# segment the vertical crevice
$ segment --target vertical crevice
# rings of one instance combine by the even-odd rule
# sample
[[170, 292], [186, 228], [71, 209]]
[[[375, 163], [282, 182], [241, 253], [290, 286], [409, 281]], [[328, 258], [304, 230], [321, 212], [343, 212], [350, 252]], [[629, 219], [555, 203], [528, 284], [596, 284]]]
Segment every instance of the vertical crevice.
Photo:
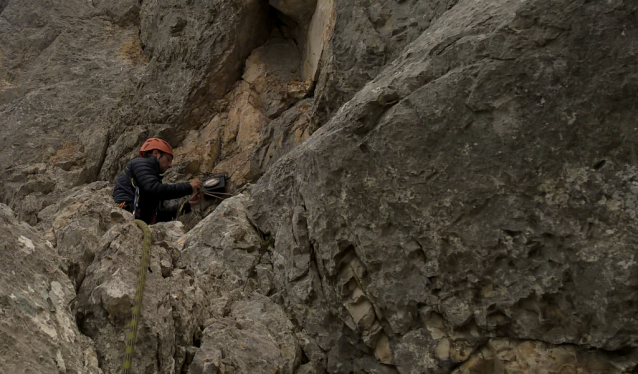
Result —
[[93, 181], [94, 181], [98, 180], [107, 157], [108, 151], [110, 144], [111, 135], [111, 131], [109, 130], [106, 137], [106, 142], [102, 150], [95, 174], [93, 177]]

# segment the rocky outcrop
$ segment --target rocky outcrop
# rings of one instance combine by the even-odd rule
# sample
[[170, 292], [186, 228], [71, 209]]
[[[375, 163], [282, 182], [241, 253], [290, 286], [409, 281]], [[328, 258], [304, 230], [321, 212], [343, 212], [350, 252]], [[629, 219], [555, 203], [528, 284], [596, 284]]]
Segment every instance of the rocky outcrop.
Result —
[[259, 229], [274, 236], [275, 279], [288, 313], [327, 354], [315, 366], [334, 372], [365, 370], [365, 357], [371, 357], [401, 373], [444, 372], [465, 361], [491, 337], [536, 340], [557, 345], [568, 343], [586, 349], [595, 349], [597, 360], [613, 360], [604, 352], [616, 352], [615, 360], [631, 352], [634, 367], [638, 322], [634, 305], [636, 273], [633, 251], [636, 214], [631, 113], [635, 112], [636, 66], [632, 61], [635, 46], [634, 4], [623, 2], [608, 4], [573, 1], [491, 2], [461, 1], [430, 25], [395, 61], [362, 90], [304, 144], [282, 158], [258, 182], [251, 211]]
[[[338, 1], [319, 1], [317, 10], [325, 14], [331, 9], [334, 14], [332, 23], [322, 22], [325, 26], [316, 28], [315, 38], [326, 30], [331, 30], [329, 40], [318, 53], [323, 53], [319, 63], [321, 67], [316, 90], [313, 120], [320, 125], [335, 114], [341, 106], [349, 100], [370, 81], [378, 76], [383, 69], [403, 53], [404, 48], [421, 36], [440, 17], [457, 4], [459, 0], [423, 1], [415, 0], [384, 2], [344, 0]], [[321, 19], [330, 19], [325, 16]]]
[[38, 226], [45, 234], [45, 238], [54, 244], [62, 264], [61, 269], [70, 279], [78, 290], [85, 277], [87, 269], [95, 259], [97, 249], [102, 245], [100, 242], [104, 234], [115, 225], [125, 223], [128, 219], [112, 202], [111, 190], [109, 184], [104, 182], [96, 182], [85, 187], [76, 189], [62, 199], [39, 212], [38, 218], [40, 222]]
[[[266, 296], [273, 294], [273, 272], [269, 248], [269, 242], [249, 223], [245, 206], [249, 197], [242, 194], [226, 200], [186, 235], [180, 222], [163, 223], [152, 226], [151, 260], [146, 280], [145, 293], [133, 363], [133, 370], [163, 373], [247, 372], [259, 366], [265, 372], [294, 373], [301, 364], [302, 355], [293, 324], [281, 308]], [[35, 291], [29, 291], [21, 297], [33, 304], [34, 311], [35, 325], [53, 337], [57, 337], [55, 318], [64, 323], [64, 336], [76, 331], [67, 347], [56, 341], [63, 355], [55, 362], [68, 362], [67, 355], [76, 352], [73, 365], [84, 356], [87, 363], [108, 373], [117, 373], [121, 367], [139, 268], [142, 233], [133, 222], [132, 215], [116, 207], [109, 200], [111, 189], [99, 182], [76, 190], [65, 199], [41, 212], [41, 226], [53, 228], [45, 235], [56, 243], [57, 254], [51, 244], [46, 244], [51, 263], [46, 265], [56, 277], [64, 280], [64, 294], [49, 297], [54, 301], [30, 301]], [[35, 230], [23, 224], [30, 236], [19, 236], [15, 245], [17, 254], [34, 250], [32, 241], [49, 242], [39, 236], [33, 237]], [[31, 282], [17, 283], [21, 277], [8, 278], [7, 301], [11, 301], [10, 294], [22, 295], [22, 288], [35, 287]], [[12, 324], [18, 323], [19, 312], [7, 308], [7, 315]], [[37, 330], [26, 330], [24, 339], [37, 339]], [[7, 227], [10, 237], [21, 233], [19, 227]], [[48, 308], [45, 314], [37, 311], [40, 304]], [[18, 222], [10, 215], [11, 224], [17, 226]], [[8, 263], [8, 269], [20, 265]], [[44, 367], [41, 372], [54, 372]], [[65, 307], [58, 311], [58, 302]]]
[[217, 372], [222, 373], [295, 373], [301, 359], [301, 352], [298, 346], [293, 330], [293, 326], [281, 308], [263, 295], [253, 294], [245, 297], [230, 306], [228, 316], [224, 318], [213, 318], [206, 321], [202, 336], [202, 345], [196, 352], [188, 372], [194, 374]]
[[312, 99], [307, 98], [313, 88], [312, 81], [300, 81], [300, 68], [301, 56], [293, 40], [282, 36], [276, 29], [266, 43], [253, 51], [246, 61], [243, 78], [223, 100], [227, 105], [225, 110], [216, 116], [204, 127], [198, 131], [191, 131], [176, 152], [181, 158], [174, 168], [187, 176], [199, 175], [204, 172], [227, 173], [230, 178], [231, 189], [256, 181], [263, 172], [281, 156], [300, 144], [310, 136]]
[[[124, 338], [128, 329], [139, 269], [139, 259], [141, 252], [141, 232], [131, 220], [126, 224], [115, 226], [102, 238], [102, 244], [96, 251], [96, 258], [88, 268], [87, 274], [78, 291], [78, 323], [83, 333], [95, 341], [101, 368], [106, 372], [116, 373], [121, 368], [125, 346]], [[193, 318], [187, 315], [176, 315], [177, 303], [183, 303], [189, 307], [193, 307], [196, 290], [189, 286], [191, 278], [182, 272], [173, 270], [170, 251], [174, 249], [161, 243], [174, 243], [179, 238], [168, 236], [174, 233], [180, 234], [179, 223], [154, 227], [154, 244], [151, 250], [152, 257], [147, 277], [140, 324], [133, 362], [133, 370], [142, 372], [147, 371], [162, 373], [170, 373], [181, 368], [184, 357], [176, 354], [176, 319], [180, 322], [186, 324]]]
[[269, 372], [294, 373], [301, 361], [301, 352], [295, 334], [294, 326], [280, 307], [267, 297], [273, 293], [273, 268], [268, 238], [264, 238], [249, 222], [245, 206], [250, 196], [241, 194], [221, 203], [214, 212], [203, 220], [180, 240], [183, 246], [178, 266], [186, 268], [193, 278], [195, 286], [202, 290], [202, 297], [198, 304], [200, 326], [203, 331], [200, 349], [196, 351], [189, 373], [226, 372]]
[[534, 372], [555, 373], [595, 373], [630, 372], [637, 365], [628, 358], [602, 352], [593, 352], [570, 345], [553, 346], [545, 343], [534, 341], [519, 342], [501, 338], [490, 340], [482, 349], [475, 353], [457, 369], [451, 373], [456, 374], [485, 373], [510, 373], [514, 374]]
[[79, 373], [102, 374], [92, 341], [78, 331], [72, 311], [75, 295], [73, 284], [60, 269], [55, 249], [41, 234], [24, 222], [19, 222], [8, 206], [0, 203], [0, 240], [3, 259], [0, 263], [0, 330], [2, 341], [0, 345], [0, 371], [4, 373]]

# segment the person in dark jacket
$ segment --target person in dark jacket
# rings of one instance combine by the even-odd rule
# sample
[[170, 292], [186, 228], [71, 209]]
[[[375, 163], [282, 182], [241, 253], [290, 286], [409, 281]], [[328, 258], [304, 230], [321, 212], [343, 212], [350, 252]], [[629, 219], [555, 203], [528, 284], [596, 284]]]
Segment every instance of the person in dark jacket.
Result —
[[[162, 183], [162, 174], [172, 167], [173, 155], [172, 149], [166, 141], [156, 138], [149, 138], [140, 149], [140, 157], [132, 159], [127, 165], [123, 172], [119, 174], [115, 182], [113, 197], [116, 204], [122, 208], [135, 213], [136, 218], [140, 219], [148, 224], [169, 221], [175, 218], [178, 212], [186, 213], [190, 212], [191, 206], [201, 203], [201, 191], [202, 181], [196, 180], [186, 183], [166, 184]], [[170, 204], [168, 200], [177, 199], [191, 194], [189, 201], [182, 204], [174, 202]], [[136, 191], [138, 195], [136, 206]]]

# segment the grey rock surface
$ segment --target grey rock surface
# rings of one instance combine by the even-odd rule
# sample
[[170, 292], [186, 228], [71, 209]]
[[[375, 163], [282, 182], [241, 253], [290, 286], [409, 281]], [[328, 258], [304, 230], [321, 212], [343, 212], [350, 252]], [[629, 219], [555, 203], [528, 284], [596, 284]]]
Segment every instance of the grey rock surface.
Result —
[[[173, 373], [178, 372], [210, 372], [209, 358], [221, 353], [219, 360], [214, 362], [215, 372], [223, 373], [264, 371], [269, 372], [294, 373], [301, 360], [301, 351], [291, 322], [281, 308], [265, 296], [272, 293], [272, 267], [268, 248], [261, 236], [247, 219], [247, 195], [238, 195], [221, 203], [217, 209], [185, 235], [181, 222], [161, 223], [151, 226], [152, 234], [151, 260], [146, 279], [145, 293], [132, 369], [141, 372]], [[85, 199], [92, 194], [106, 196], [111, 190], [97, 183], [80, 190], [58, 205], [53, 228], [64, 222], [63, 229], [54, 230], [63, 269], [82, 269], [68, 274], [77, 286], [76, 321], [82, 333], [94, 341], [100, 368], [109, 373], [116, 373], [121, 367], [139, 268], [142, 240], [142, 233], [132, 221], [132, 216], [106, 200], [92, 199], [90, 206]], [[78, 217], [86, 218], [87, 227], [82, 227]], [[90, 223], [101, 231], [89, 231]], [[102, 221], [91, 222], [101, 217]]]
[[241, 76], [245, 60], [253, 49], [265, 42], [269, 27], [267, 3], [255, 0], [208, 3], [177, 0], [172, 2], [126, 0], [64, 1], [3, 1], [0, 23], [0, 138], [0, 157], [7, 161], [0, 173], [1, 200], [15, 209], [23, 220], [36, 225], [38, 211], [53, 203], [69, 189], [99, 179], [112, 180], [147, 136], [162, 136], [177, 145], [189, 129], [196, 128], [211, 118], [215, 100], [221, 99]]
[[3, 339], [0, 343], [0, 373], [79, 373], [102, 374], [92, 341], [80, 333], [76, 324], [72, 308], [76, 294], [72, 283], [60, 269], [57, 257], [54, 247], [42, 235], [29, 225], [16, 219], [15, 214], [6, 204], [0, 204], [0, 249], [2, 253], [2, 260], [0, 264], [0, 335]]
[[0, 20], [0, 107], [0, 157], [5, 160], [0, 175], [1, 200], [15, 209], [22, 219], [36, 225], [38, 211], [54, 202], [68, 189], [95, 180], [101, 168], [108, 146], [109, 123], [105, 115], [115, 108], [125, 87], [135, 85], [143, 69], [144, 61], [136, 27], [128, 25], [119, 25], [106, 18], [99, 16], [100, 10], [87, 1], [4, 1]]
[[45, 238], [54, 244], [62, 264], [61, 268], [78, 289], [86, 275], [87, 267], [92, 264], [96, 255], [95, 251], [100, 247], [103, 235], [115, 225], [124, 223], [131, 219], [112, 203], [112, 189], [109, 183], [103, 182], [96, 182], [86, 186], [72, 190], [63, 198], [39, 212], [38, 217], [39, 222], [38, 227], [45, 232]]
[[222, 318], [213, 318], [206, 321], [200, 349], [196, 353], [187, 373], [194, 374], [219, 373], [295, 373], [301, 357], [301, 351], [292, 332], [293, 326], [281, 308], [264, 295], [254, 294], [246, 297], [232, 305], [228, 317]]
[[[256, 266], [263, 262], [267, 263], [268, 257], [267, 248], [263, 248], [263, 240], [257, 230], [253, 227], [248, 219], [245, 205], [248, 199], [246, 195], [241, 194], [230, 199], [224, 200], [216, 209], [213, 214], [209, 215], [182, 238], [183, 246], [178, 266], [188, 269], [193, 274], [199, 285], [208, 295], [207, 300], [218, 304], [220, 296], [226, 292], [228, 297], [232, 291], [251, 291], [262, 288], [267, 289], [268, 283], [260, 284], [255, 275]], [[214, 310], [212, 305], [205, 309]]]
[[377, 77], [384, 67], [400, 56], [404, 48], [419, 37], [437, 19], [456, 4], [459, 0], [420, 1], [416, 0], [379, 2], [373, 1], [365, 1], [344, 0], [334, 2], [334, 10], [335, 16], [333, 36], [324, 51], [322, 58], [322, 67], [317, 85], [315, 111], [313, 120], [318, 127], [336, 113], [339, 108], [348, 101], [371, 80]]
[[142, 237], [130, 214], [113, 206], [110, 182], [148, 136], [161, 136], [175, 145], [175, 166], [165, 179], [173, 181], [199, 177], [206, 172], [228, 171], [233, 197], [196, 208], [189, 218], [152, 226], [152, 252], [133, 371], [153, 373], [525, 373], [630, 373], [638, 371], [637, 243], [638, 175], [636, 155], [638, 99], [638, 5], [635, 1], [531, 0], [356, 1], [346, 0], [262, 0], [205, 1], [197, 0], [0, 0], [0, 203], [0, 247], [4, 261], [0, 265], [0, 373], [119, 373], [140, 260]]
[[[94, 340], [101, 368], [106, 372], [114, 373], [119, 371], [122, 365], [125, 346], [125, 338], [128, 329], [139, 270], [142, 233], [131, 220], [127, 223], [115, 226], [103, 236], [101, 245], [96, 251], [95, 261], [87, 268], [87, 274], [78, 290], [78, 324], [82, 332]], [[176, 312], [180, 308], [175, 304], [183, 304], [192, 309], [197, 290], [190, 286], [191, 278], [182, 272], [173, 270], [170, 251], [174, 248], [161, 246], [159, 239], [172, 233], [181, 234], [179, 223], [157, 224], [153, 228], [154, 244], [151, 249], [151, 261], [146, 279], [145, 291], [133, 361], [133, 370], [140, 372], [172, 373], [181, 367], [177, 361], [176, 332], [176, 324], [187, 324], [192, 317], [187, 314], [178, 316]], [[174, 243], [179, 237], [172, 237], [167, 242]]]
[[515, 341], [502, 338], [498, 339], [492, 339], [481, 349], [476, 352], [464, 363], [451, 374], [488, 373], [510, 373], [514, 374], [534, 372], [541, 372], [550, 374], [569, 373], [606, 373], [623, 371], [630, 372], [635, 366], [635, 362], [625, 357], [599, 351], [588, 351], [572, 345], [562, 345], [556, 346], [536, 341]]
[[308, 136], [311, 125], [311, 116], [314, 100], [310, 98], [299, 101], [292, 107], [284, 112], [277, 118], [270, 122], [262, 131], [262, 137], [251, 160], [251, 171], [256, 180], [280, 158], [302, 143]]
[[100, 177], [106, 179], [111, 179], [117, 174], [147, 136], [161, 136], [175, 145], [184, 138], [188, 130], [197, 128], [213, 117], [215, 101], [223, 98], [242, 74], [245, 61], [253, 49], [261, 45], [267, 39], [269, 26], [267, 3], [258, 0], [208, 1], [173, 0], [169, 1], [146, 1], [142, 3], [140, 14], [140, 39], [149, 58], [149, 63], [137, 85], [128, 89], [120, 107], [110, 115], [113, 125], [112, 141], [116, 146], [109, 149]]
[[280, 306], [268, 298], [274, 291], [270, 241], [262, 236], [249, 221], [246, 206], [250, 196], [247, 192], [225, 200], [210, 214], [180, 240], [182, 247], [178, 267], [183, 269], [193, 277], [193, 286], [201, 290], [202, 296], [197, 302], [197, 307], [192, 311], [197, 317], [201, 334], [199, 347], [193, 347], [195, 354], [188, 373], [272, 373], [294, 373], [301, 362], [302, 355], [293, 324]]
[[[362, 355], [372, 356], [402, 373], [449, 372], [452, 366], [465, 361], [488, 337], [503, 336], [617, 352], [632, 352], [634, 365], [638, 323], [634, 302], [637, 282], [634, 243], [636, 239], [635, 148], [636, 73], [635, 54], [638, 42], [633, 15], [637, 5], [629, 2], [599, 3], [529, 1], [461, 1], [440, 17], [389, 66], [339, 110], [331, 122], [273, 166], [256, 185], [251, 215], [261, 231], [275, 236], [273, 259], [276, 283], [289, 314], [327, 354], [327, 371], [344, 372], [344, 364], [355, 371]], [[437, 355], [437, 347], [449, 346], [449, 354]]]

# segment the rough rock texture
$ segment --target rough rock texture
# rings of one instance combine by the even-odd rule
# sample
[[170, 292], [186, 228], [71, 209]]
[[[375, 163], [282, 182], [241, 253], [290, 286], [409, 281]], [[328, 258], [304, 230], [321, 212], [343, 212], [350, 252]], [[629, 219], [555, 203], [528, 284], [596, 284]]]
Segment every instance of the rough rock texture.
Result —
[[329, 38], [315, 54], [322, 53], [319, 64], [321, 67], [315, 96], [316, 100], [313, 121], [320, 126], [371, 80], [378, 76], [381, 70], [399, 56], [405, 47], [418, 38], [437, 19], [456, 4], [459, 0], [424, 1], [414, 0], [381, 2], [366, 0], [362, 1], [348, 0], [324, 0], [318, 2], [318, 8], [325, 13], [333, 12], [331, 22], [322, 22], [315, 27], [314, 38], [319, 39], [318, 35], [328, 33]]
[[[246, 208], [248, 197], [243, 194], [221, 202], [219, 207], [186, 235], [180, 222], [163, 223], [152, 226], [151, 262], [149, 266], [133, 367], [136, 372], [169, 373], [181, 372], [208, 373], [214, 366], [218, 373], [253, 372], [259, 368], [265, 372], [293, 373], [301, 363], [302, 356], [292, 323], [281, 308], [267, 297], [273, 291], [272, 280], [273, 276], [268, 243], [248, 220]], [[54, 298], [50, 311], [58, 314], [67, 325], [64, 331], [74, 328], [77, 336], [70, 347], [61, 346], [63, 358], [67, 360], [66, 351], [91, 348], [95, 343], [95, 351], [75, 355], [80, 358], [94, 352], [84, 360], [107, 373], [118, 373], [122, 364], [125, 341], [139, 269], [142, 233], [133, 222], [130, 214], [114, 206], [109, 198], [111, 190], [101, 181], [76, 190], [65, 199], [41, 212], [42, 226], [53, 228], [45, 234], [56, 241], [58, 253], [47, 243], [52, 263], [47, 265], [68, 290], [64, 300], [67, 315], [54, 311], [58, 301]], [[39, 311], [34, 317], [50, 335], [55, 336], [55, 325], [48, 326], [51, 318]], [[19, 236], [14, 253], [20, 254], [33, 246], [27, 236]], [[9, 277], [9, 284], [16, 295], [22, 295], [13, 278]], [[35, 233], [34, 229], [23, 222], [23, 229]], [[10, 228], [11, 235], [20, 235], [19, 229]], [[75, 297], [75, 288], [78, 295], [71, 308], [67, 306]], [[28, 331], [26, 337], [36, 336], [35, 332]], [[219, 357], [211, 362], [209, 357]]]
[[517, 342], [506, 339], [492, 339], [479, 351], [474, 354], [457, 369], [451, 373], [456, 374], [509, 373], [514, 374], [536, 372], [541, 372], [550, 374], [571, 373], [610, 373], [622, 371], [629, 371], [635, 367], [635, 363], [616, 355], [600, 352], [593, 352], [581, 349], [571, 345], [553, 346], [545, 343], [534, 341]]
[[280, 18], [298, 45], [303, 57], [301, 63], [301, 76], [303, 81], [315, 81], [320, 71], [320, 62], [327, 57], [323, 55], [324, 50], [328, 47], [333, 34], [336, 16], [334, 0], [312, 0], [300, 1], [278, 0], [269, 0], [272, 6], [283, 14]]
[[101, 182], [96, 182], [85, 187], [76, 189], [54, 204], [42, 210], [38, 215], [39, 227], [45, 230], [45, 238], [55, 245], [62, 264], [61, 268], [68, 276], [78, 289], [86, 274], [87, 268], [95, 258], [97, 248], [101, 245], [100, 241], [102, 237], [113, 225], [125, 223], [129, 219], [112, 202], [112, 190], [109, 183]]
[[441, 16], [384, 71], [339, 110], [331, 122], [273, 166], [257, 184], [252, 211], [260, 230], [275, 236], [275, 284], [290, 315], [326, 353], [328, 372], [359, 371], [366, 355], [403, 373], [444, 372], [463, 362], [490, 337], [503, 336], [597, 349], [631, 355], [635, 367], [638, 325], [636, 305], [637, 264], [635, 260], [637, 170], [634, 164], [638, 37], [635, 21], [635, 2], [587, 3], [580, 1], [537, 1], [461, 1]]
[[187, 177], [206, 172], [226, 172], [230, 178], [230, 189], [256, 181], [266, 168], [282, 155], [286, 153], [309, 137], [311, 103], [313, 99], [304, 99], [312, 88], [312, 82], [301, 82], [299, 67], [301, 59], [300, 53], [292, 39], [282, 37], [278, 31], [274, 31], [266, 43], [253, 51], [246, 61], [243, 78], [225, 98], [226, 109], [212, 119], [208, 124], [198, 131], [191, 131], [176, 152], [180, 156], [174, 169]]
[[68, 277], [60, 271], [55, 249], [41, 234], [24, 222], [19, 222], [8, 206], [0, 203], [0, 249], [2, 253], [2, 260], [0, 264], [0, 335], [3, 339], [0, 343], [0, 373], [103, 373], [98, 366], [97, 357], [91, 340], [79, 332], [72, 311], [75, 295], [74, 287]]
[[214, 101], [223, 98], [242, 73], [244, 62], [254, 48], [258, 47], [267, 39], [269, 27], [267, 4], [261, 0], [205, 1], [174, 0], [170, 1], [143, 1], [140, 13], [140, 38], [149, 57], [149, 63], [138, 84], [126, 92], [126, 100], [111, 117], [114, 123], [113, 138], [115, 146], [110, 148], [100, 177], [112, 179], [148, 135], [161, 136], [174, 144], [183, 139], [187, 131], [197, 128], [212, 118], [215, 111]]
[[179, 181], [217, 172], [228, 172], [230, 199], [206, 203], [183, 221], [154, 225], [150, 264], [133, 371], [151, 373], [528, 373], [630, 373], [638, 371], [637, 267], [638, 171], [635, 152], [638, 105], [638, 5], [635, 1], [527, 0], [354, 1], [350, 0], [167, 0], [0, 0], [0, 193], [0, 211], [2, 266], [0, 289], [0, 371], [10, 373], [119, 373], [141, 252], [141, 234], [130, 214], [113, 206], [109, 184], [147, 136], [165, 137], [175, 148], [175, 164], [164, 180]]
[[101, 178], [111, 181], [145, 138], [152, 135], [164, 137], [175, 143], [183, 138], [187, 130], [198, 127], [212, 118], [214, 100], [223, 98], [242, 73], [244, 62], [253, 49], [264, 43], [270, 28], [266, 3], [258, 0], [244, 0], [211, 2], [178, 0], [167, 2], [129, 0], [71, 1], [10, 1], [3, 3], [0, 24], [0, 119], [0, 157], [7, 161], [1, 172], [2, 193], [1, 200], [14, 208], [29, 223], [36, 224], [38, 211], [53, 203], [68, 189]]
[[258, 294], [243, 297], [244, 300], [232, 304], [228, 317], [222, 318], [213, 318], [206, 321], [203, 333], [201, 346], [194, 356], [188, 372], [194, 374], [211, 373], [293, 373], [299, 364], [301, 353], [292, 330], [294, 325], [289, 321], [281, 308], [266, 297]]
[[275, 372], [284, 373], [294, 373], [301, 360], [301, 352], [293, 330], [294, 326], [280, 307], [266, 297], [273, 292], [273, 270], [270, 253], [270, 241], [262, 236], [248, 220], [246, 206], [249, 196], [241, 194], [221, 203], [218, 208], [181, 239], [183, 246], [178, 266], [183, 267], [193, 276], [195, 286], [202, 290], [203, 295], [198, 304], [199, 321], [203, 331], [200, 350], [196, 353], [189, 373]]
[[37, 212], [54, 201], [69, 188], [95, 180], [100, 170], [107, 149], [109, 125], [104, 115], [114, 109], [124, 88], [135, 84], [144, 67], [145, 61], [135, 27], [123, 24], [119, 26], [112, 20], [98, 16], [99, 10], [86, 1], [17, 1], [4, 1], [0, 21], [0, 143], [0, 156], [4, 161], [0, 176], [1, 200], [13, 207], [23, 220], [35, 225]]
[[[78, 292], [78, 323], [83, 333], [92, 338], [95, 342], [101, 367], [107, 372], [115, 373], [121, 368], [125, 343], [124, 339], [130, 319], [138, 272], [141, 249], [141, 232], [131, 220], [128, 224], [115, 226], [104, 236], [102, 244], [96, 251], [96, 259], [87, 269], [87, 274]], [[151, 262], [147, 277], [141, 320], [133, 363], [133, 370], [140, 372], [170, 373], [181, 367], [176, 361], [176, 348], [174, 304], [179, 302], [192, 306], [194, 290], [189, 287], [190, 278], [182, 272], [173, 272], [170, 252], [171, 247], [166, 248], [160, 244], [165, 242], [174, 243], [179, 236], [169, 237], [173, 233], [182, 234], [177, 222], [154, 227], [154, 244], [151, 249]], [[188, 320], [188, 316], [181, 316], [180, 320]]]

